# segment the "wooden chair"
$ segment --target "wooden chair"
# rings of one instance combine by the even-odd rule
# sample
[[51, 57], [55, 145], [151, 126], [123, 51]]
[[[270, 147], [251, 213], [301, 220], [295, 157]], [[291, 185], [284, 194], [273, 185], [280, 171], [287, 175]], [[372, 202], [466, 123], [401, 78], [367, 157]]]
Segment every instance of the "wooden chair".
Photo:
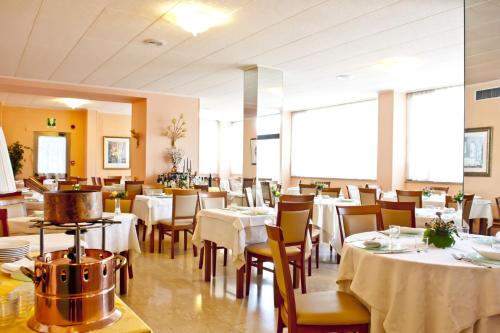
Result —
[[[238, 180], [234, 179], [229, 179], [228, 181], [229, 189], [230, 191], [235, 192], [239, 190], [240, 188], [241, 183]], [[242, 187], [241, 188], [242, 190]]]
[[21, 191], [15, 191], [13, 192], [6, 192], [0, 193], [0, 200], [24, 200], [24, 197]]
[[102, 185], [104, 184], [102, 178], [100, 177], [96, 177], [96, 185], [104, 186]]
[[9, 236], [9, 231], [7, 217], [7, 209], [0, 209], [0, 237], [5, 237]]
[[195, 217], [198, 207], [198, 191], [194, 190], [185, 190], [173, 189], [172, 192], [173, 197], [172, 210], [172, 217], [167, 219], [159, 220], [159, 252], [162, 253], [162, 244], [164, 239], [164, 235], [166, 234], [171, 237], [171, 259], [174, 259], [175, 247], [175, 240], [181, 230], [184, 234], [184, 251], [187, 251], [187, 233], [193, 233], [195, 226]]
[[144, 183], [144, 181], [125, 181], [125, 190], [130, 198], [135, 198], [136, 195], [141, 195], [142, 193], [142, 187]]
[[399, 226], [415, 228], [416, 227], [415, 204], [414, 202], [400, 202], [380, 201], [379, 204], [381, 208], [382, 226], [384, 230], [388, 230], [390, 225], [399, 225]]
[[358, 188], [360, 200], [361, 205], [375, 205], [379, 202], [377, 195], [377, 189], [367, 188]]
[[431, 191], [442, 192], [443, 192], [447, 194], [449, 190], [449, 187], [443, 186], [431, 186], [430, 189]]
[[58, 186], [57, 184], [58, 191], [62, 191], [73, 190], [73, 186], [77, 184], [77, 181], [73, 180], [69, 180], [67, 181], [58, 181]]
[[96, 178], [97, 177], [93, 176], [92, 175], [91, 180], [92, 185], [98, 185], [97, 182]]
[[75, 182], [81, 185], [86, 185], [88, 180], [88, 179], [84, 177], [80, 177], [72, 176], [68, 178], [70, 179], [68, 180], [73, 181], [77, 181]]
[[355, 185], [346, 185], [347, 193], [348, 198], [355, 200], [360, 200], [359, 187]]
[[381, 207], [378, 205], [368, 205], [364, 206], [338, 206], [336, 207], [339, 220], [339, 227], [341, 239], [342, 246], [345, 238], [357, 233], [372, 231], [382, 230], [383, 227], [381, 213]]
[[266, 204], [270, 207], [274, 207], [275, 205], [274, 197], [272, 193], [271, 184], [271, 183], [267, 181], [263, 181], [259, 184], [261, 184], [262, 197], [265, 204]]
[[323, 184], [325, 188], [329, 188], [331, 186], [331, 182], [327, 181], [318, 181], [317, 184]]
[[2, 209], [6, 209], [7, 211], [7, 215], [12, 218], [19, 217], [23, 217], [27, 216], [27, 211], [25, 201], [24, 199], [17, 199], [5, 197], [4, 198], [0, 200], [0, 208]]
[[[500, 218], [494, 218], [492, 226], [488, 228], [487, 233], [490, 237], [491, 236], [493, 227], [494, 228], [500, 228]], [[500, 215], [500, 197], [496, 197], [495, 199], [497, 210], [497, 211]]]
[[292, 281], [289, 269], [289, 260], [284, 233], [280, 227], [266, 225], [268, 237], [268, 242], [275, 268], [274, 288], [277, 289], [278, 313], [277, 332], [282, 333], [285, 326], [289, 333], [303, 333], [350, 332], [369, 333], [370, 314], [366, 308], [353, 296], [347, 293], [336, 291], [328, 291], [303, 294], [295, 294], [292, 285]]
[[[300, 270], [300, 281], [302, 293], [306, 293], [305, 262], [305, 245], [313, 204], [312, 202], [297, 203], [285, 202], [278, 202], [278, 212], [276, 225], [280, 227], [284, 234], [284, 245], [286, 248], [286, 262], [292, 263], [294, 272], [294, 286], [298, 288], [297, 270]], [[272, 262], [273, 258], [270, 247], [267, 242], [248, 245], [245, 250], [246, 258], [245, 270], [246, 284], [246, 295], [249, 295], [251, 272], [251, 267], [257, 267], [259, 272], [265, 270], [273, 272], [273, 270], [263, 267], [263, 262]]]
[[252, 178], [243, 178], [242, 183], [242, 188], [246, 188], [248, 187], [252, 188], [252, 187], [254, 184], [254, 179]]
[[250, 187], [245, 187], [243, 190], [246, 202], [248, 207], [255, 207], [255, 206], [252, 193], [252, 188]]
[[[113, 213], [115, 210], [115, 198], [112, 198], [110, 192], [102, 192], [103, 206], [104, 213], [105, 212]], [[122, 213], [131, 213], [133, 204], [133, 199], [129, 197], [127, 197], [123, 199], [120, 199], [120, 209]]]
[[108, 177], [103, 179], [104, 185], [105, 186], [109, 186], [117, 184], [119, 184], [121, 180], [121, 178], [112, 178]]
[[194, 189], [199, 190], [203, 192], [208, 192], [209, 190], [209, 186], [207, 185], [193, 185]]
[[35, 178], [33, 177], [29, 177], [28, 179], [24, 179], [24, 186], [38, 193], [42, 194], [49, 191], [50, 190]]
[[397, 201], [400, 202], [414, 202], [415, 204], [415, 208], [421, 208], [423, 207], [422, 200], [422, 191], [412, 191], [400, 190], [396, 190], [397, 196]]
[[[227, 207], [227, 192], [203, 192], [198, 194], [199, 202], [198, 209], [222, 209]], [[224, 255], [224, 266], [228, 265], [227, 264], [227, 248], [223, 247], [218, 247], [217, 244], [213, 243], [212, 248], [212, 273], [214, 277], [216, 274], [216, 260], [217, 250], [223, 249]], [[203, 265], [204, 257], [204, 252], [205, 248], [203, 246], [200, 251], [199, 264], [199, 269], [202, 269]]]
[[90, 191], [94, 191], [98, 192], [102, 190], [102, 186], [98, 185], [81, 185], [80, 188], [81, 190]]
[[[315, 258], [316, 268], [319, 269], [319, 255], [320, 235], [321, 229], [317, 226], [310, 223], [310, 230], [312, 246], [315, 252]], [[310, 202], [314, 203], [315, 195], [280, 195], [280, 202]], [[311, 265], [312, 267], [312, 255], [308, 259], [308, 276], [312, 275]], [[333, 247], [330, 245], [330, 251], [333, 252]], [[313, 210], [311, 213], [311, 219], [313, 219]]]
[[314, 184], [299, 184], [299, 193], [302, 195], [308, 195], [312, 194], [316, 195], [317, 193], [317, 186]]
[[324, 188], [321, 192], [322, 195], [326, 195], [330, 197], [331, 198], [339, 198], [340, 196], [341, 188], [339, 187], [337, 188]]

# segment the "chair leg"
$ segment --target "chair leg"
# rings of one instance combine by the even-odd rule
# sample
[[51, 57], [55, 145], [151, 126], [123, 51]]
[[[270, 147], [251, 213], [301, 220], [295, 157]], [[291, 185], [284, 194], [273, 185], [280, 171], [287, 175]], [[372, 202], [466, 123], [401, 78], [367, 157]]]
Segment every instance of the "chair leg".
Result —
[[[164, 236], [163, 227], [160, 225], [158, 228], [158, 236], [159, 248], [158, 246], [159, 253], [162, 253], [163, 238]], [[154, 237], [152, 237], [151, 240], [151, 242], [154, 242]], [[154, 231], [153, 229], [153, 233], [154, 235]]]
[[336, 254], [336, 264], [340, 264], [341, 256], [338, 254]]
[[273, 292], [274, 306], [275, 308], [279, 308], [279, 288], [277, 282], [276, 276], [274, 272], [273, 273]]
[[194, 244], [192, 245], [193, 249], [193, 256], [196, 257], [197, 257], [198, 254], [197, 249], [197, 248]]
[[316, 265], [316, 269], [319, 269], [319, 249], [320, 245], [319, 242], [316, 246], [316, 259], [315, 257]]
[[283, 321], [281, 317], [281, 306], [278, 311], [277, 329], [277, 333], [283, 333], [284, 325]]
[[226, 266], [227, 264], [227, 256], [228, 252], [227, 248], [224, 248], [223, 253], [224, 251], [223, 258], [223, 265]]
[[330, 245], [330, 254], [334, 253], [333, 252], [333, 247], [334, 246]]
[[311, 269], [312, 263], [312, 255], [310, 256], [309, 257], [307, 261], [308, 261], [308, 276], [311, 276], [312, 274], [312, 267]]
[[304, 295], [306, 292], [306, 282], [305, 265], [305, 260], [303, 256], [301, 259], [300, 273], [301, 285], [301, 290]]
[[171, 235], [171, 259], [174, 259], [175, 247], [175, 236], [177, 233], [176, 231], [172, 230]]
[[142, 234], [142, 241], [145, 242], [146, 237], [146, 233], [147, 227], [145, 223], [142, 226], [143, 231]]
[[299, 273], [297, 268], [297, 264], [296, 262], [292, 262], [294, 263], [292, 267], [293, 267], [293, 288], [296, 289], [299, 287]]
[[252, 258], [251, 254], [247, 251], [246, 253], [245, 278], [245, 288], [246, 296], [250, 295], [249, 294], [250, 285], [251, 271], [251, 262]]
[[199, 266], [199, 269], [202, 269], [203, 265], [204, 252], [205, 248], [203, 246], [200, 250]]
[[258, 263], [257, 270], [257, 275], [262, 275], [263, 273], [263, 262], [259, 261]]
[[184, 230], [184, 250], [186, 253], [187, 249], [187, 230]]
[[212, 254], [211, 252], [212, 258], [212, 276], [215, 277], [216, 275], [216, 266], [217, 248], [217, 244], [214, 243], [212, 249]]

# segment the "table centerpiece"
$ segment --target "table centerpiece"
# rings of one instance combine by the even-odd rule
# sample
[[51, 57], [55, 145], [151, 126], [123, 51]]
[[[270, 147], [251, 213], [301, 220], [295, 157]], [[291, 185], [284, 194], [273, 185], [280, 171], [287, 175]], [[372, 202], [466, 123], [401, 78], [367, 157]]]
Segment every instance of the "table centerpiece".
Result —
[[453, 221], [444, 221], [441, 216], [442, 215], [441, 211], [436, 213], [437, 216], [429, 223], [425, 224], [426, 229], [424, 232], [423, 237], [429, 239], [429, 244], [433, 244], [438, 248], [447, 248], [452, 246], [456, 243], [453, 234], [454, 234], [458, 237], [457, 229]]

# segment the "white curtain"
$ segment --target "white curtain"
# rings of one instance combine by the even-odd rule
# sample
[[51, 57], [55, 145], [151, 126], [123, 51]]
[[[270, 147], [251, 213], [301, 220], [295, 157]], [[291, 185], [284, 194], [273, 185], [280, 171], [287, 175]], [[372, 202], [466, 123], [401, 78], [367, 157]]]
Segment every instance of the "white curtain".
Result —
[[60, 136], [39, 136], [38, 139], [37, 172], [41, 174], [47, 174], [51, 173], [62, 174], [67, 174], [67, 160], [66, 156], [67, 150], [67, 146], [66, 137]]
[[200, 128], [199, 143], [200, 151], [199, 155], [200, 159], [199, 164], [199, 170], [200, 174], [218, 174], [219, 164], [218, 166], [219, 156], [219, 122], [212, 120], [200, 120]]
[[412, 93], [408, 94], [407, 103], [407, 175], [410, 180], [446, 182], [463, 182], [463, 148], [464, 126], [464, 99], [463, 86]]
[[2, 127], [0, 127], [0, 192], [11, 192], [16, 191], [15, 181], [9, 156], [8, 149], [4, 134]]
[[292, 176], [303, 177], [326, 178], [361, 179], [376, 179], [377, 173], [378, 112], [377, 100], [367, 101], [292, 113], [292, 131], [291, 172]]

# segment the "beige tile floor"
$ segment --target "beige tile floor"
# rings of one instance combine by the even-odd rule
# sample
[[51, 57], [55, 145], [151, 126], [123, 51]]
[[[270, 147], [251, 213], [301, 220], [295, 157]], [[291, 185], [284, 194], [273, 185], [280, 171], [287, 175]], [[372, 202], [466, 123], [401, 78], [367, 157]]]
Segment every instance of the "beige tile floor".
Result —
[[[222, 252], [218, 257], [216, 278], [209, 283], [203, 281], [203, 271], [198, 269], [198, 258], [194, 258], [190, 249], [186, 254], [179, 247], [173, 261], [168, 254], [151, 254], [146, 251], [133, 263], [134, 277], [130, 284], [129, 294], [121, 298], [156, 332], [187, 332], [191, 333], [202, 332], [275, 332], [276, 313], [273, 304], [272, 274], [267, 272], [262, 276], [257, 276], [254, 269], [249, 297], [242, 300], [235, 299], [235, 269], [230, 263], [224, 268], [222, 261]], [[308, 291], [332, 290], [336, 288], [335, 280], [337, 268], [330, 256], [328, 247], [321, 248], [320, 269], [313, 268], [313, 275], [307, 278]]]

